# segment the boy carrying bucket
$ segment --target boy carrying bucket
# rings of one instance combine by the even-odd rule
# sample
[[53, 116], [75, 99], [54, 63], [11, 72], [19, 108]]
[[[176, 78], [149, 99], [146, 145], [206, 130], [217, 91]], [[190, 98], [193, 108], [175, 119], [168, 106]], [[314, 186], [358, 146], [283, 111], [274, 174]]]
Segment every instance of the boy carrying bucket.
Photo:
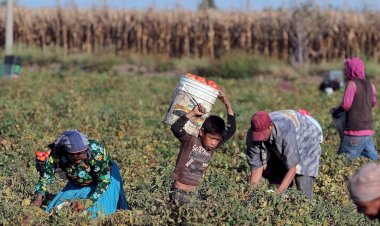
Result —
[[198, 137], [192, 136], [185, 131], [184, 126], [192, 117], [200, 117], [207, 113], [205, 108], [200, 104], [196, 105], [192, 110], [178, 119], [171, 127], [173, 133], [181, 143], [180, 150], [172, 176], [174, 181], [170, 195], [171, 201], [176, 203], [180, 206], [189, 203], [191, 198], [201, 198], [197, 190], [213, 156], [215, 150], [225, 142], [232, 137], [236, 130], [235, 116], [231, 105], [228, 99], [225, 95], [221, 90], [218, 97], [226, 107], [228, 116], [227, 117], [227, 126], [223, 119], [214, 115], [208, 117], [203, 124], [200, 130]]

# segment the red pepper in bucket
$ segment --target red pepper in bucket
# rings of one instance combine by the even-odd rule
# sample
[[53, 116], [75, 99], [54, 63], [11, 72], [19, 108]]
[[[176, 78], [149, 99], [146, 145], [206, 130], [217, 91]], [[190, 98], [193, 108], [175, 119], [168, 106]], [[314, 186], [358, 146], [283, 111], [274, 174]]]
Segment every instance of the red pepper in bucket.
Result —
[[205, 78], [201, 76], [192, 74], [190, 73], [186, 74], [185, 76], [189, 78], [197, 81], [207, 85], [215, 89], [220, 90], [220, 87], [212, 80], [208, 80]]
[[220, 87], [212, 80], [208, 80], [207, 83], [207, 85], [215, 89], [220, 90]]

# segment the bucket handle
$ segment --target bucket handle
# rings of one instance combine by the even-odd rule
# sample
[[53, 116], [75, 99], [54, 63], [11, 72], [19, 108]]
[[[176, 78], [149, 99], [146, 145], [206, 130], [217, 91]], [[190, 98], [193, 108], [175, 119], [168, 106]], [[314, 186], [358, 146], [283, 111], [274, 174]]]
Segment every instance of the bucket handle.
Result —
[[180, 87], [181, 89], [182, 87], [186, 90], [185, 94], [190, 98], [190, 100], [194, 103], [192, 104], [199, 105], [199, 104], [195, 99], [194, 97], [190, 95], [188, 90], [187, 90], [186, 86], [182, 84]]

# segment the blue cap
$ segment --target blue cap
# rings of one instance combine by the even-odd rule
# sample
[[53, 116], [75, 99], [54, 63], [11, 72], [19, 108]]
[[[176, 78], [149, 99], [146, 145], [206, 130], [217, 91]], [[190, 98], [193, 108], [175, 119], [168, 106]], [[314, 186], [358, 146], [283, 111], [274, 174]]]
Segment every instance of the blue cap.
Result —
[[55, 142], [54, 142], [56, 146], [60, 146], [64, 147], [67, 152], [70, 153], [77, 153], [86, 150], [89, 146], [89, 142], [87, 136], [76, 130], [66, 130], [68, 131], [64, 131], [61, 136], [57, 138]]

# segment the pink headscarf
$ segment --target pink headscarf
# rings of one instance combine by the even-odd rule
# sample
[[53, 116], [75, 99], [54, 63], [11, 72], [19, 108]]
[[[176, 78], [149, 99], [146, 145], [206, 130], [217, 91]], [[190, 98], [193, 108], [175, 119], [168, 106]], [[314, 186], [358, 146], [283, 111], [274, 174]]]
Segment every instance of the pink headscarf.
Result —
[[346, 59], [344, 63], [345, 69], [345, 73], [349, 80], [351, 80], [357, 78], [363, 80], [365, 79], [365, 67], [363, 62], [360, 58], [356, 57], [350, 59]]
[[380, 197], [380, 164], [374, 163], [369, 163], [358, 170], [349, 180], [349, 184], [348, 186], [351, 198], [355, 202], [365, 202], [372, 201]]

